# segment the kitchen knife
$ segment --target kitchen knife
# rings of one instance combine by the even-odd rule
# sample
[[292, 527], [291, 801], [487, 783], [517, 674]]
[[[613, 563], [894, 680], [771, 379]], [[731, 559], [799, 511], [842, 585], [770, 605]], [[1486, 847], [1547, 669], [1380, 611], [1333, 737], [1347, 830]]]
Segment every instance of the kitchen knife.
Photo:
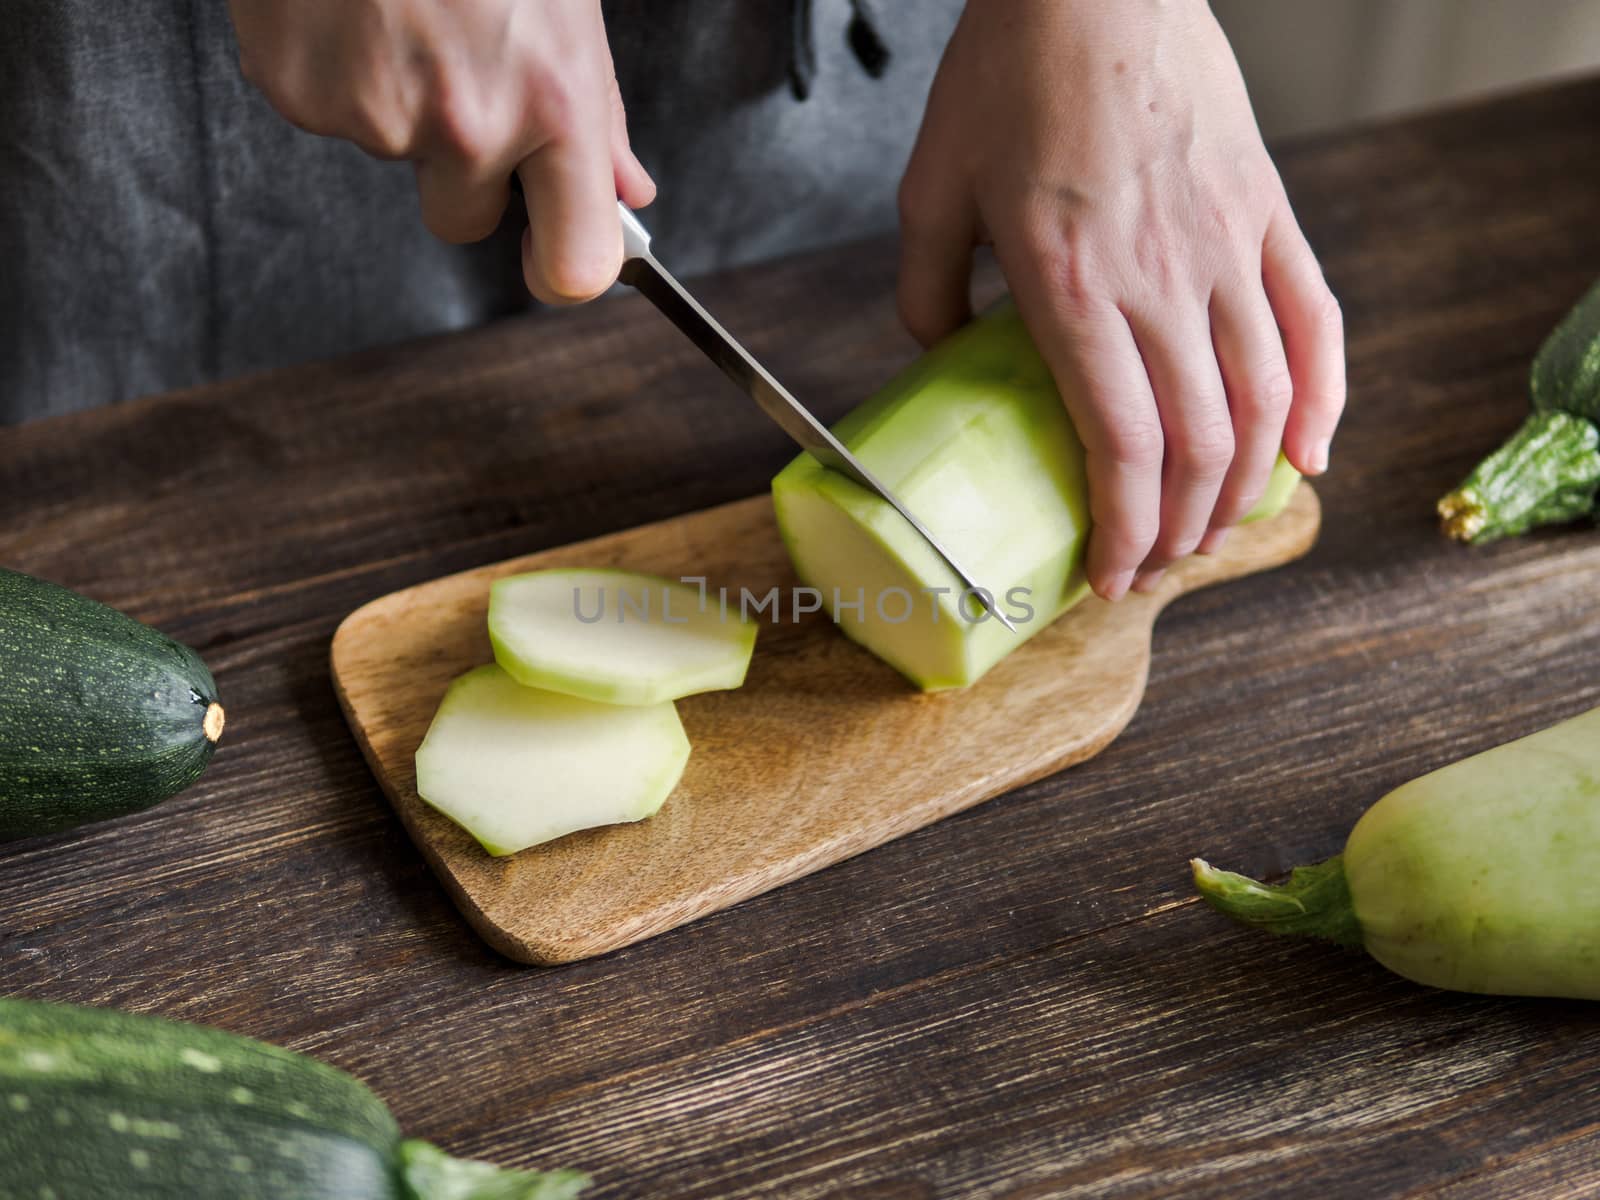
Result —
[[968, 594], [974, 596], [988, 613], [1014, 633], [1017, 628], [997, 606], [993, 593], [980, 586], [899, 499], [853, 456], [851, 452], [728, 333], [652, 255], [649, 233], [628, 206], [618, 202], [623, 226], [624, 260], [619, 279], [640, 291], [770, 417], [777, 425], [824, 466], [841, 473], [891, 505], [954, 572]]

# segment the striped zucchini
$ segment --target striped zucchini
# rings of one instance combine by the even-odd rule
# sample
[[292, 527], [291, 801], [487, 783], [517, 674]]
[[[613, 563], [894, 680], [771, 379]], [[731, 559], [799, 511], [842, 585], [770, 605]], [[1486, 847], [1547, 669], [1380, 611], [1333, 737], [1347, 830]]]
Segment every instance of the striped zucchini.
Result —
[[44, 833], [142, 810], [188, 787], [203, 773], [222, 731], [224, 716], [209, 669], [193, 650], [110, 608], [57, 585], [0, 568], [0, 838]]
[[1480, 463], [1464, 482], [1438, 502], [1437, 509], [1445, 534], [1462, 542], [1479, 543], [1521, 534], [1541, 525], [1565, 523], [1594, 512], [1600, 485], [1600, 286], [1597, 282], [1549, 336], [1536, 355], [1530, 374], [1532, 413], [1501, 447]]
[[450, 1157], [425, 1142], [405, 1139], [384, 1103], [355, 1078], [301, 1055], [214, 1029], [99, 1009], [0, 998], [0, 1198], [28, 1200], [568, 1200], [588, 1182], [578, 1172], [521, 1172]]

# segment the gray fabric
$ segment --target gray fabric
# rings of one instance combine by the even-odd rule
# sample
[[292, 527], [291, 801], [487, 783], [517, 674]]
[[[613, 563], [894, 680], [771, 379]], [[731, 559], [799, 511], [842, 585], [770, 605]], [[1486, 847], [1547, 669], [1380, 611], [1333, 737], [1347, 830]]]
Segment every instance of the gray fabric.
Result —
[[[426, 234], [407, 165], [378, 163], [347, 144], [290, 129], [242, 78], [222, 0], [12, 0], [0, 36], [0, 423], [63, 412], [487, 320], [526, 307], [517, 249], [521, 226], [514, 212], [494, 238], [473, 247], [448, 247]], [[662, 188], [647, 217], [663, 256], [688, 273], [892, 228], [895, 184], [912, 141], [932, 72], [960, 7], [959, 0], [929, 0], [875, 11], [892, 58], [882, 79], [869, 78], [847, 46], [851, 0], [815, 0], [816, 70], [809, 99], [798, 102], [789, 86], [790, 0], [613, 0], [605, 9], [637, 151]]]
[[962, 7], [960, 0], [915, 0], [873, 10], [893, 58], [877, 80], [861, 69], [845, 38], [853, 12], [849, 0], [813, 0], [818, 67], [808, 100], [797, 101], [788, 85], [788, 0], [698, 0], [670, 5], [659, 0], [623, 0], [605, 4], [612, 46], [636, 150], [661, 187], [646, 217], [663, 259], [685, 273], [760, 259], [894, 228], [898, 177], [909, 155], [935, 68]]

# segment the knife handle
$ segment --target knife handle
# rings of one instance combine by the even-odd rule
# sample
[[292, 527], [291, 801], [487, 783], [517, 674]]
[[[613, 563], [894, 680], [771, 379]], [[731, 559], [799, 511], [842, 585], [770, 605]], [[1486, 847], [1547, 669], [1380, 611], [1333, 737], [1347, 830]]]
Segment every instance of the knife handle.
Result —
[[650, 259], [651, 236], [630, 208], [619, 200], [617, 204], [622, 223], [623, 237], [623, 254], [624, 262], [633, 259]]

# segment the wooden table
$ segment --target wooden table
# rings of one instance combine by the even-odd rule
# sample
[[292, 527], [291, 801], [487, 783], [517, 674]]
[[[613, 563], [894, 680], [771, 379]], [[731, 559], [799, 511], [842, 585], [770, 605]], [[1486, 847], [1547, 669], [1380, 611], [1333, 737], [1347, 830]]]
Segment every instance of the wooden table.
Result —
[[[0, 432], [0, 562], [83, 589], [194, 644], [214, 666], [231, 719], [220, 753], [200, 786], [157, 811], [79, 833], [0, 846], [0, 975], [6, 991], [202, 1020], [316, 1054], [369, 1080], [413, 1134], [508, 1164], [572, 1164], [594, 1171], [597, 1197], [876, 1197], [1575, 1195], [1600, 1187], [1600, 1038], [1594, 1006], [1443, 995], [1398, 980], [1362, 957], [1233, 929], [1194, 900], [1185, 870], [1190, 854], [1268, 874], [1333, 851], [1368, 803], [1401, 780], [1600, 703], [1600, 534], [1579, 529], [1468, 552], [1435, 534], [1431, 502], [1524, 415], [1527, 362], [1543, 335], [1600, 269], [1600, 83], [1590, 82], [1285, 147], [1279, 161], [1348, 318], [1351, 409], [1321, 493], [1328, 513], [1320, 547], [1301, 565], [1181, 601], [1161, 622], [1144, 709], [1103, 757], [710, 919], [602, 959], [548, 971], [515, 966], [482, 946], [447, 902], [376, 788], [338, 713], [325, 664], [339, 618], [367, 599], [436, 575], [757, 492], [790, 451], [637, 297]], [[835, 415], [912, 354], [893, 317], [893, 245], [885, 240], [706, 281], [705, 294], [800, 393]]]

